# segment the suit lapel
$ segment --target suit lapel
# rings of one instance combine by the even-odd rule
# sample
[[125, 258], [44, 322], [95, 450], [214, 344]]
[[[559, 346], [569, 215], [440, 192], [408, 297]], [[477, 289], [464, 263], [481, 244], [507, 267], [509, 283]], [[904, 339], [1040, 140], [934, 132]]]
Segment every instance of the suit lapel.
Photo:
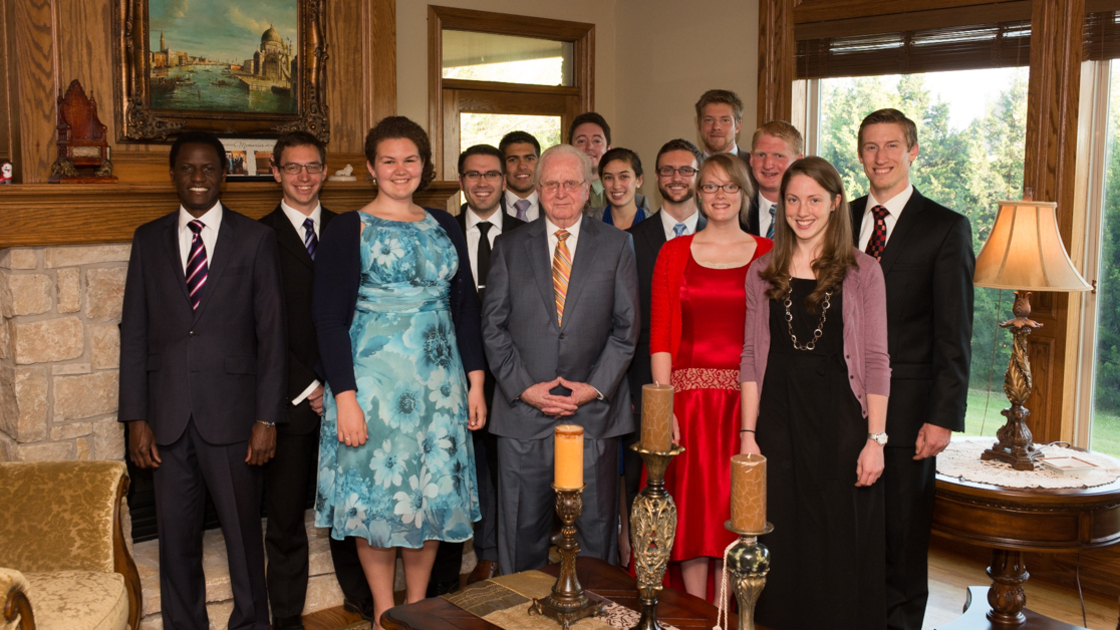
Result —
[[648, 223], [651, 225], [645, 229], [638, 230], [643, 242], [642, 245], [655, 255], [666, 242], [662, 221], [660, 214], [662, 210], [659, 211], [645, 220], [641, 225]]
[[189, 309], [190, 297], [186, 283], [186, 279], [181, 256], [178, 229], [179, 224], [178, 211], [174, 215], [173, 220], [166, 226], [164, 238], [165, 242], [165, 249], [169, 256], [174, 276], [178, 285], [181, 289], [184, 300]]
[[207, 307], [229, 259], [231, 258], [236, 243], [235, 224], [236, 219], [233, 218], [233, 211], [223, 205], [223, 216], [218, 235], [214, 248], [215, 252], [208, 252], [208, 276], [202, 290], [199, 300], [199, 307], [194, 313], [194, 322], [197, 322]]
[[862, 200], [858, 199], [852, 202], [850, 206], [851, 221], [853, 237], [853, 245], [858, 248], [860, 239], [860, 231], [862, 224], [862, 219], [866, 203], [866, 196]]
[[538, 220], [525, 229], [531, 230], [531, 235], [525, 242], [526, 254], [543, 301], [552, 321], [555, 326], [557, 322], [554, 291], [551, 272], [551, 254], [543, 220]]
[[921, 212], [924, 208], [924, 199], [915, 188], [897, 221], [886, 244], [880, 262], [883, 273], [887, 274], [900, 255], [907, 243], [908, 238], [920, 221], [921, 217]]
[[[570, 275], [568, 291], [565, 298], [565, 313], [573, 313], [587, 278], [595, 267], [592, 259], [596, 257], [598, 250], [598, 240], [602, 223], [584, 216], [581, 220], [581, 227], [578, 238], [578, 243], [572, 263], [572, 270]], [[572, 318], [566, 318], [564, 322], [570, 322]]]
[[[272, 215], [273, 226], [277, 233], [278, 243], [308, 268], [313, 268], [313, 262], [304, 244], [301, 240], [298, 233], [282, 209], [278, 206], [277, 210]], [[221, 238], [221, 229], [218, 236]]]

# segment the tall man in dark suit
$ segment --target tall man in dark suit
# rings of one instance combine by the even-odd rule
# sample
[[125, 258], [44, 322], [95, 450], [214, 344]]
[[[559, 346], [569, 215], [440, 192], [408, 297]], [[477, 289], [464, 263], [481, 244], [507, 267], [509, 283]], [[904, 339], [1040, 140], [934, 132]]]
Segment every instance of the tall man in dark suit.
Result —
[[488, 361], [498, 385], [492, 413], [492, 432], [498, 436], [499, 483], [499, 563], [503, 574], [538, 568], [547, 562], [553, 507], [553, 430], [558, 423], [580, 424], [585, 429], [583, 512], [577, 524], [584, 554], [617, 563], [617, 546], [620, 437], [634, 429], [626, 373], [639, 335], [637, 278], [631, 240], [628, 234], [582, 214], [592, 174], [588, 156], [569, 145], [556, 145], [541, 155], [537, 186], [545, 217], [497, 238], [492, 256], [483, 308], [483, 333]]
[[[319, 236], [336, 214], [320, 206], [319, 193], [326, 176], [326, 150], [321, 140], [306, 131], [296, 131], [280, 137], [273, 150], [272, 173], [282, 190], [282, 199], [275, 210], [260, 220], [276, 233], [288, 326], [287, 388], [286, 405], [289, 422], [277, 429], [276, 457], [266, 467], [265, 483], [267, 578], [274, 630], [303, 630], [300, 615], [304, 607], [309, 571], [308, 542], [304, 517], [310, 490], [317, 475], [320, 418], [324, 388], [315, 367], [319, 360], [317, 340], [311, 314], [311, 302], [315, 255]], [[373, 600], [352, 541], [329, 540], [336, 576], [343, 590], [345, 607], [370, 619], [373, 614]]]
[[226, 163], [223, 145], [211, 133], [193, 132], [182, 134], [170, 149], [171, 174], [181, 204], [178, 210], [136, 229], [129, 262], [121, 323], [120, 420], [129, 423], [129, 456], [138, 467], [153, 468], [159, 543], [163, 627], [169, 630], [204, 630], [208, 628], [202, 560], [202, 523], [206, 490], [214, 500], [225, 539], [235, 605], [228, 621], [230, 630], [268, 630], [269, 620], [260, 515], [264, 464], [274, 455], [277, 423], [284, 423], [286, 339], [285, 318], [276, 239], [270, 229], [221, 205], [220, 198]]
[[879, 258], [887, 286], [888, 346], [891, 362], [891, 392], [887, 421], [889, 442], [884, 450], [887, 529], [887, 592], [888, 626], [893, 629], [921, 629], [928, 595], [927, 559], [934, 497], [935, 456], [949, 444], [951, 431], [963, 431], [969, 374], [974, 291], [972, 282], [975, 263], [969, 219], [922, 196], [910, 183], [909, 170], [919, 151], [915, 124], [896, 109], [876, 110], [864, 119], [859, 130], [859, 157], [870, 183], [870, 194], [851, 203], [854, 231], [860, 249]]
[[696, 177], [702, 157], [698, 147], [685, 139], [675, 139], [664, 144], [659, 151], [655, 163], [658, 189], [663, 201], [661, 210], [627, 230], [633, 236], [639, 289], [641, 328], [634, 358], [627, 374], [634, 408], [635, 432], [624, 438], [623, 449], [627, 514], [638, 492], [642, 467], [642, 459], [628, 447], [640, 438], [641, 396], [642, 386], [652, 382], [650, 359], [650, 317], [652, 282], [656, 260], [662, 245], [676, 236], [692, 234], [704, 228], [707, 220], [699, 213], [696, 197]]
[[[475, 145], [464, 151], [458, 159], [459, 182], [466, 199], [455, 219], [466, 239], [471, 273], [480, 305], [485, 292], [493, 245], [497, 237], [526, 223], [500, 211], [500, 203], [504, 191], [503, 153], [491, 145]], [[496, 575], [498, 568], [497, 531], [497, 478], [498, 470], [496, 437], [486, 429], [473, 432], [476, 472], [481, 518], [475, 525], [474, 548], [478, 562], [468, 579], [468, 584], [488, 579]], [[458, 585], [463, 543], [444, 543], [439, 546], [428, 589], [428, 597], [453, 591]], [[487, 370], [484, 386], [487, 408], [492, 409], [495, 386], [493, 375]]]
[[776, 218], [780, 216], [780, 186], [785, 172], [791, 163], [803, 157], [803, 140], [800, 132], [787, 121], [770, 121], [761, 126], [754, 132], [749, 160], [750, 171], [757, 190], [748, 207], [741, 217], [740, 223], [743, 230], [753, 235], [773, 239]]
[[712, 89], [704, 93], [695, 105], [698, 129], [703, 145], [702, 149], [705, 157], [719, 153], [728, 153], [739, 156], [749, 167], [750, 154], [737, 146], [737, 137], [742, 125], [743, 104], [740, 98], [732, 91], [720, 89]]

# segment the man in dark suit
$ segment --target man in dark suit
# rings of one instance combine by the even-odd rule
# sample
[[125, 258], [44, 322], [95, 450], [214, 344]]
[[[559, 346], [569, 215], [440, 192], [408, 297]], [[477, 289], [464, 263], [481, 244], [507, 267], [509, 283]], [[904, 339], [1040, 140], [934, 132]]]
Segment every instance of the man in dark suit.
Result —
[[558, 423], [575, 423], [585, 429], [583, 512], [577, 524], [584, 554], [617, 563], [617, 546], [620, 437], [634, 429], [626, 373], [639, 335], [637, 278], [631, 240], [628, 234], [582, 214], [591, 178], [590, 159], [571, 145], [556, 145], [541, 155], [537, 186], [545, 217], [497, 238], [493, 252], [483, 308], [483, 334], [489, 366], [498, 383], [492, 414], [492, 432], [498, 436], [499, 484], [499, 564], [503, 574], [538, 568], [547, 562], [553, 510], [553, 431]]
[[909, 170], [919, 151], [915, 124], [896, 109], [883, 109], [864, 118], [859, 131], [859, 157], [869, 181], [870, 194], [851, 203], [854, 230], [860, 249], [879, 258], [886, 281], [889, 349], [892, 371], [883, 480], [885, 484], [887, 525], [887, 603], [889, 628], [918, 630], [922, 625], [928, 594], [927, 560], [934, 496], [935, 456], [949, 444], [951, 431], [963, 431], [969, 374], [974, 291], [972, 282], [975, 264], [970, 224], [965, 217], [923, 197], [910, 183]]
[[214, 500], [225, 539], [234, 604], [227, 626], [232, 630], [268, 630], [269, 620], [260, 515], [264, 464], [274, 455], [277, 423], [284, 423], [286, 337], [278, 248], [272, 230], [224, 207], [219, 200], [226, 164], [224, 147], [212, 133], [191, 132], [182, 134], [170, 149], [171, 174], [181, 205], [177, 211], [137, 228], [133, 239], [122, 311], [119, 421], [128, 422], [129, 457], [141, 468], [153, 468], [159, 543], [163, 627], [169, 630], [204, 630], [208, 627], [202, 559], [202, 524], [206, 490]]
[[750, 156], [749, 152], [743, 151], [737, 146], [737, 137], [742, 125], [743, 104], [740, 98], [732, 91], [720, 89], [712, 89], [704, 93], [695, 105], [698, 130], [702, 140], [704, 157], [720, 153], [730, 153], [739, 157], [749, 166]]
[[757, 191], [751, 199], [746, 213], [741, 217], [740, 224], [743, 230], [753, 235], [773, 239], [775, 218], [780, 216], [780, 187], [783, 176], [791, 163], [803, 157], [803, 140], [799, 131], [786, 121], [770, 121], [759, 127], [753, 134], [749, 162], [751, 177]]
[[535, 173], [541, 150], [539, 142], [533, 135], [523, 131], [512, 131], [503, 136], [499, 144], [499, 149], [503, 155], [505, 178], [505, 190], [501, 197], [501, 212], [525, 222], [535, 221], [540, 215], [539, 197], [535, 185]]
[[[272, 173], [282, 190], [282, 199], [275, 210], [260, 220], [274, 231], [278, 245], [288, 327], [287, 403], [288, 424], [278, 426], [275, 458], [266, 467], [265, 483], [267, 578], [274, 630], [302, 630], [301, 614], [305, 601], [309, 571], [308, 542], [304, 515], [317, 472], [320, 418], [324, 388], [315, 367], [319, 359], [317, 341], [311, 313], [311, 302], [315, 255], [319, 236], [336, 214], [320, 206], [319, 193], [326, 176], [326, 150], [321, 140], [304, 130], [279, 137], [273, 151]], [[339, 541], [329, 537], [335, 573], [344, 594], [344, 606], [370, 620], [373, 614], [373, 600], [352, 541]]]
[[[455, 219], [466, 239], [471, 272], [480, 305], [484, 295], [494, 240], [500, 236], [526, 223], [499, 210], [504, 188], [503, 153], [491, 145], [475, 145], [464, 151], [458, 159], [459, 182], [466, 199]], [[478, 562], [468, 579], [468, 584], [488, 579], [497, 574], [498, 566], [497, 531], [497, 475], [498, 471], [496, 438], [488, 429], [472, 432], [481, 518], [475, 525], [474, 548]], [[429, 583], [428, 596], [438, 596], [458, 588], [463, 544], [443, 542], [439, 547]], [[495, 386], [493, 375], [487, 371], [484, 386], [487, 407], [492, 409]]]
[[[662, 245], [676, 236], [693, 234], [706, 226], [706, 220], [698, 209], [696, 198], [696, 176], [702, 158], [699, 149], [692, 143], [683, 139], [674, 139], [663, 145], [656, 158], [657, 187], [664, 203], [658, 212], [627, 230], [633, 237], [638, 279], [641, 321], [641, 329], [634, 358], [627, 373], [634, 409], [635, 431], [623, 439], [623, 450], [627, 514], [638, 492], [642, 467], [642, 459], [628, 447], [640, 438], [641, 396], [642, 386], [652, 382], [650, 359], [650, 315], [652, 282], [656, 260]], [[620, 543], [624, 548], [628, 547], [624, 538]]]

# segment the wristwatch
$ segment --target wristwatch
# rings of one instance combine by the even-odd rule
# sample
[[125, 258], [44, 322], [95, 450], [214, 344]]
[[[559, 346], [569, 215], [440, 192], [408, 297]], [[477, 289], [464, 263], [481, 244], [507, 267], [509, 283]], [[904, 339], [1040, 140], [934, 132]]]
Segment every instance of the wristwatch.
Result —
[[888, 435], [884, 432], [877, 432], [875, 433], [868, 433], [868, 439], [872, 440], [881, 446], [885, 446], [888, 441]]

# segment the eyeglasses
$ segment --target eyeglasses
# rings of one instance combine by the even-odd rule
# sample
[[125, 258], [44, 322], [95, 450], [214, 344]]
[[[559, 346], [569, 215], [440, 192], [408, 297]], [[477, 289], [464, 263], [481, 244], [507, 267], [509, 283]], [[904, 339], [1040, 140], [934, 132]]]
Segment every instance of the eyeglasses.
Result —
[[500, 171], [493, 171], [481, 172], [472, 170], [464, 173], [463, 174], [464, 179], [473, 183], [478, 182], [480, 178], [484, 178], [489, 181], [498, 181], [503, 177], [503, 173]]
[[284, 172], [290, 175], [298, 175], [302, 170], [306, 169], [307, 173], [312, 175], [322, 173], [324, 169], [324, 164], [319, 162], [315, 162], [304, 164], [289, 162], [280, 166], [280, 169]]
[[684, 166], [677, 168], [670, 166], [663, 166], [656, 169], [658, 174], [658, 175], [664, 177], [672, 177], [674, 173], [678, 173], [682, 176], [688, 178], [696, 174], [699, 170], [688, 166]]
[[732, 183], [722, 185], [712, 184], [704, 184], [699, 187], [701, 191], [707, 194], [713, 194], [722, 188], [726, 193], [731, 194], [737, 193], [742, 189], [739, 185]]
[[550, 194], [555, 194], [559, 189], [563, 189], [564, 193], [569, 193], [579, 188], [584, 185], [585, 181], [573, 181], [559, 182], [555, 181], [545, 182], [541, 182], [540, 186], [543, 191]]

